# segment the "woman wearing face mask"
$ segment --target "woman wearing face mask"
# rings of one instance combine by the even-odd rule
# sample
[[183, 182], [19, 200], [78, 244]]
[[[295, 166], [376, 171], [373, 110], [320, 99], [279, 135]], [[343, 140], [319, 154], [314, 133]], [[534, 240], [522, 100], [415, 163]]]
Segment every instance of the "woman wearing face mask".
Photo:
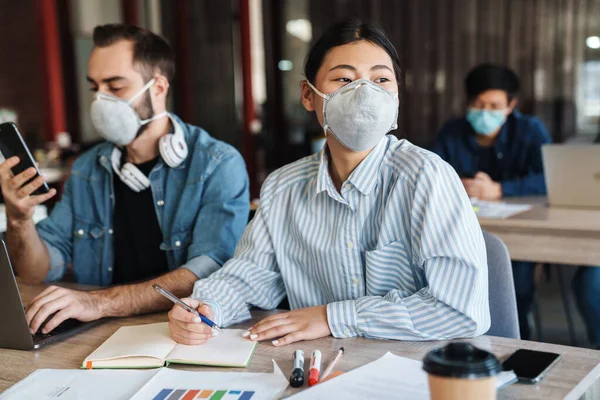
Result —
[[[315, 114], [326, 133], [327, 144], [322, 152], [284, 167], [270, 175], [262, 188], [261, 206], [237, 247], [235, 257], [218, 272], [196, 283], [193, 298], [184, 300], [225, 327], [249, 319], [251, 305], [273, 310], [287, 294], [292, 311], [265, 318], [243, 334], [251, 341], [271, 340], [275, 346], [332, 335], [339, 338], [358, 336], [408, 340], [433, 340], [475, 336], [485, 333], [490, 325], [485, 247], [479, 226], [459, 179], [450, 166], [433, 154], [386, 134], [397, 127], [399, 55], [379, 27], [357, 20], [348, 20], [331, 27], [317, 42], [308, 55], [301, 97], [304, 107]], [[170, 326], [174, 340], [188, 344], [199, 344], [210, 338], [210, 330], [206, 325], [194, 322], [188, 313], [176, 307], [170, 313]]]

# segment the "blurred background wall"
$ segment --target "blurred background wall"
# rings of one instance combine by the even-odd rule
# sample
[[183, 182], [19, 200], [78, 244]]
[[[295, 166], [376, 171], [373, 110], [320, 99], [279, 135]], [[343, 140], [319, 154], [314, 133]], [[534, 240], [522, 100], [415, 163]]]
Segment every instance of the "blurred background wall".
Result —
[[305, 112], [299, 101], [299, 83], [303, 78], [303, 63], [310, 45], [329, 25], [349, 15], [375, 21], [383, 26], [400, 52], [403, 72], [399, 128], [394, 133], [424, 147], [431, 145], [438, 129], [446, 119], [464, 112], [463, 78], [470, 68], [479, 63], [489, 61], [507, 64], [519, 73], [522, 84], [519, 109], [537, 115], [545, 122], [555, 141], [571, 140], [592, 142], [599, 133], [600, 105], [600, 0], [116, 0], [0, 0], [0, 118], [16, 118], [30, 145], [42, 147], [63, 131], [69, 132], [75, 143], [84, 144], [98, 139], [89, 122], [88, 109], [92, 98], [85, 80], [87, 61], [92, 48], [91, 34], [94, 26], [111, 22], [126, 22], [144, 26], [163, 35], [172, 43], [177, 55], [177, 75], [174, 82], [171, 109], [188, 121], [203, 127], [216, 137], [235, 145], [245, 156], [253, 184], [254, 196], [267, 173], [284, 164], [309, 154], [318, 147], [321, 130], [312, 114]]
[[21, 128], [32, 140], [37, 139], [44, 126], [44, 106], [41, 95], [42, 81], [40, 64], [42, 60], [39, 43], [40, 35], [37, 31], [35, 5], [33, 1], [1, 0], [0, 6], [0, 108], [14, 110], [19, 118], [18, 122]]

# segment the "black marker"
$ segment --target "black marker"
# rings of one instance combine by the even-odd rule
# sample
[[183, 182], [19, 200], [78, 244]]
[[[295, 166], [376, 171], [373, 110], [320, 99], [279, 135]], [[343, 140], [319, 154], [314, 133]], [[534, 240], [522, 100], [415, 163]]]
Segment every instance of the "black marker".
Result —
[[295, 350], [293, 357], [294, 365], [292, 373], [290, 377], [290, 382], [291, 386], [295, 388], [300, 387], [304, 384], [304, 354], [302, 350]]

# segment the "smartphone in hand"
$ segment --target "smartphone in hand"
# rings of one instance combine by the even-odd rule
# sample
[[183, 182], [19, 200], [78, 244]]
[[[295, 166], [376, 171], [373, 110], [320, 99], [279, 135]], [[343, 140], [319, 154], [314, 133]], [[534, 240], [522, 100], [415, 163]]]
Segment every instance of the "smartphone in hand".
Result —
[[[20, 162], [11, 169], [15, 176], [32, 167], [34, 167], [37, 171], [36, 175], [23, 185], [25, 185], [42, 175], [36, 163], [17, 127], [14, 123], [9, 122], [7, 123], [0, 124], [0, 151], [6, 160], [7, 159], [15, 156], [19, 157]], [[50, 189], [47, 183], [45, 182], [31, 195], [38, 195], [48, 193]]]

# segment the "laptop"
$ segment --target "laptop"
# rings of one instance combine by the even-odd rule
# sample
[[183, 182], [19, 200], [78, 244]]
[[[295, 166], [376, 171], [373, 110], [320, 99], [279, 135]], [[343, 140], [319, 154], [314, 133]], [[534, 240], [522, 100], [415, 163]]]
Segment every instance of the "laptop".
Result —
[[36, 349], [53, 342], [66, 338], [84, 330], [105, 322], [102, 320], [84, 323], [74, 319], [69, 319], [65, 321], [58, 326], [51, 332], [43, 335], [40, 331], [32, 336], [27, 322], [24, 308], [7, 251], [4, 241], [0, 240], [1, 244], [0, 249], [0, 310], [0, 317], [2, 321], [0, 324], [0, 348], [24, 350]]
[[578, 208], [600, 208], [600, 145], [575, 145], [547, 144], [542, 147], [542, 153], [549, 204], [555, 206]]

